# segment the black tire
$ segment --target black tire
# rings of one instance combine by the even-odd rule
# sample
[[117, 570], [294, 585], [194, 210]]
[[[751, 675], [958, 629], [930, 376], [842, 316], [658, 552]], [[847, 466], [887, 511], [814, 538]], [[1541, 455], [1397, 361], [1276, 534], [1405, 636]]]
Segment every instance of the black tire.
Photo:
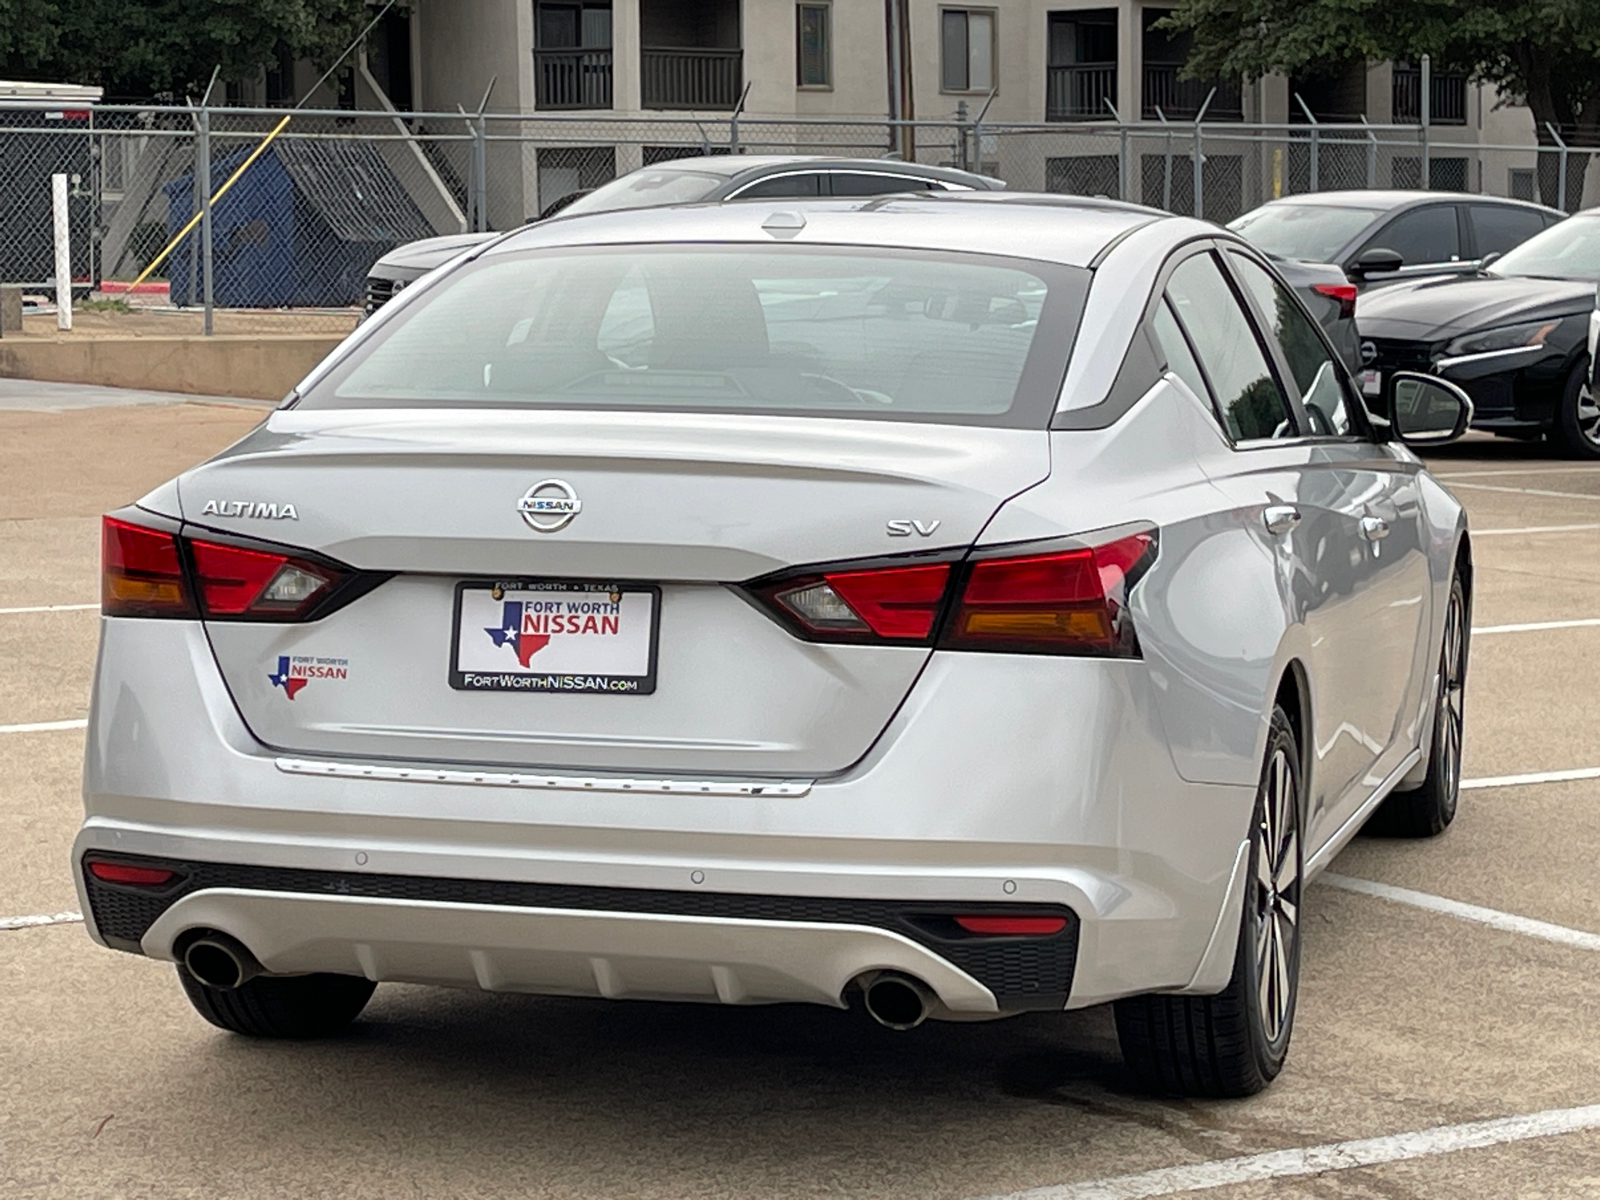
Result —
[[1573, 369], [1567, 380], [1551, 431], [1554, 441], [1571, 457], [1582, 459], [1600, 459], [1600, 396], [1596, 396], [1589, 385], [1589, 361], [1585, 360]]
[[342, 1032], [360, 1015], [377, 985], [366, 978], [333, 974], [282, 976], [258, 976], [233, 989], [217, 989], [202, 983], [180, 964], [177, 969], [185, 993], [200, 1015], [219, 1028], [247, 1036], [280, 1039], [305, 1039], [325, 1037]]
[[1275, 706], [1252, 825], [1251, 866], [1232, 974], [1225, 991], [1213, 996], [1144, 995], [1115, 1003], [1116, 1026], [1126, 1065], [1146, 1088], [1162, 1093], [1225, 1098], [1258, 1094], [1280, 1073], [1287, 1054], [1297, 997], [1303, 876], [1302, 796], [1299, 747], [1284, 709]]
[[1440, 661], [1429, 766], [1424, 782], [1416, 788], [1391, 793], [1368, 821], [1363, 832], [1379, 836], [1419, 838], [1439, 835], [1454, 820], [1458, 805], [1464, 722], [1464, 699], [1470, 639], [1470, 610], [1459, 571], [1451, 583]]

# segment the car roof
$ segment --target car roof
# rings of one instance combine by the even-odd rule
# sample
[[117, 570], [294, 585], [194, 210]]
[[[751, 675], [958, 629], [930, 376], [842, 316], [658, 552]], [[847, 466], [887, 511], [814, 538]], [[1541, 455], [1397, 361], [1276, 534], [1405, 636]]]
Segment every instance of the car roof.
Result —
[[1393, 189], [1364, 189], [1307, 193], [1284, 197], [1267, 202], [1261, 207], [1308, 205], [1388, 211], [1433, 202], [1470, 202], [1524, 208], [1548, 214], [1559, 211], [1533, 202], [1500, 197], [1449, 191], [1428, 191]]
[[651, 165], [650, 170], [682, 170], [719, 175], [730, 179], [745, 175], [757, 175], [786, 169], [803, 168], [889, 172], [960, 183], [979, 188], [1003, 188], [1003, 181], [963, 170], [889, 158], [861, 158], [808, 155], [737, 155], [725, 154], [673, 159]]
[[1109, 200], [1029, 193], [957, 192], [842, 199], [749, 201], [734, 205], [711, 203], [606, 212], [559, 219], [526, 227], [489, 245], [485, 257], [536, 248], [698, 242], [792, 243], [956, 251], [1018, 257], [1088, 268], [1109, 247], [1134, 230], [1162, 221], [1196, 224], [1160, 211]]

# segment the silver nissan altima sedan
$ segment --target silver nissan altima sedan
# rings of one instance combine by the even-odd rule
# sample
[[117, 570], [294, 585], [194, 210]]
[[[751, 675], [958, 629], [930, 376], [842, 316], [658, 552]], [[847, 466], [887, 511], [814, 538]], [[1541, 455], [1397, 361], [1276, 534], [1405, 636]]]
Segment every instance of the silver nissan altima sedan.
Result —
[[1326, 337], [1255, 249], [1216, 226], [1126, 205], [1061, 197], [967, 194], [672, 209], [575, 218], [511, 233], [404, 293], [348, 339], [255, 432], [105, 521], [102, 628], [74, 868], [91, 936], [104, 946], [174, 962], [194, 1007], [221, 1028], [270, 1038], [324, 1035], [352, 1022], [382, 980], [580, 996], [859, 1007], [890, 1028], [1113, 1003], [1127, 1063], [1153, 1089], [1215, 1096], [1259, 1091], [1282, 1067], [1294, 1016], [1305, 883], [1366, 823], [1406, 836], [1439, 833], [1456, 810], [1472, 571], [1464, 512], [1404, 444], [1459, 436], [1471, 406], [1448, 382], [1399, 372], [1390, 379], [1393, 425], [1375, 429]]

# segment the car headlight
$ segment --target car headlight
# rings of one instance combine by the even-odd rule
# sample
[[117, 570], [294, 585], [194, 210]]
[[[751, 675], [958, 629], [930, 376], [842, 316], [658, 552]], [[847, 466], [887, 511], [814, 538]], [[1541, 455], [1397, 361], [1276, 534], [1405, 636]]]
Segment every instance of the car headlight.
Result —
[[1551, 332], [1559, 325], [1559, 320], [1543, 320], [1500, 327], [1468, 334], [1454, 340], [1445, 348], [1445, 357], [1451, 357], [1542, 345]]

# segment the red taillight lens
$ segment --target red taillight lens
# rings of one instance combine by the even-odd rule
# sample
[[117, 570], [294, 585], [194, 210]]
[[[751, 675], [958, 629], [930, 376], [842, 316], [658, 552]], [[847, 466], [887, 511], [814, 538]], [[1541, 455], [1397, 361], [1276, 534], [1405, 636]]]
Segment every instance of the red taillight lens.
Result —
[[92, 861], [87, 864], [89, 872], [97, 878], [107, 882], [141, 886], [161, 886], [171, 881], [177, 873], [170, 869], [104, 861]]
[[168, 532], [136, 525], [108, 516], [102, 519], [102, 611], [105, 615], [182, 617], [194, 615], [194, 606], [186, 581], [176, 535]]
[[983, 935], [1050, 935], [1060, 932], [1067, 924], [1066, 917], [1057, 915], [958, 915], [953, 918], [956, 924], [966, 932]]
[[1340, 306], [1340, 317], [1345, 320], [1354, 316], [1358, 290], [1355, 284], [1318, 283], [1312, 285], [1312, 291], [1339, 302]]
[[940, 648], [981, 649], [1018, 652], [1135, 656], [1139, 651], [1124, 609], [1129, 578], [1148, 564], [1155, 544], [1154, 532], [1142, 531], [1098, 546], [1073, 548], [1053, 552], [979, 558], [971, 564], [962, 593], [939, 641]]
[[773, 593], [773, 598], [808, 631], [814, 634], [905, 641], [925, 640], [931, 634], [951, 571], [948, 563], [922, 564], [826, 573], [789, 584]]
[[201, 599], [207, 616], [272, 615], [291, 617], [303, 610], [333, 582], [332, 573], [318, 566], [277, 553], [191, 539], [190, 544]]

